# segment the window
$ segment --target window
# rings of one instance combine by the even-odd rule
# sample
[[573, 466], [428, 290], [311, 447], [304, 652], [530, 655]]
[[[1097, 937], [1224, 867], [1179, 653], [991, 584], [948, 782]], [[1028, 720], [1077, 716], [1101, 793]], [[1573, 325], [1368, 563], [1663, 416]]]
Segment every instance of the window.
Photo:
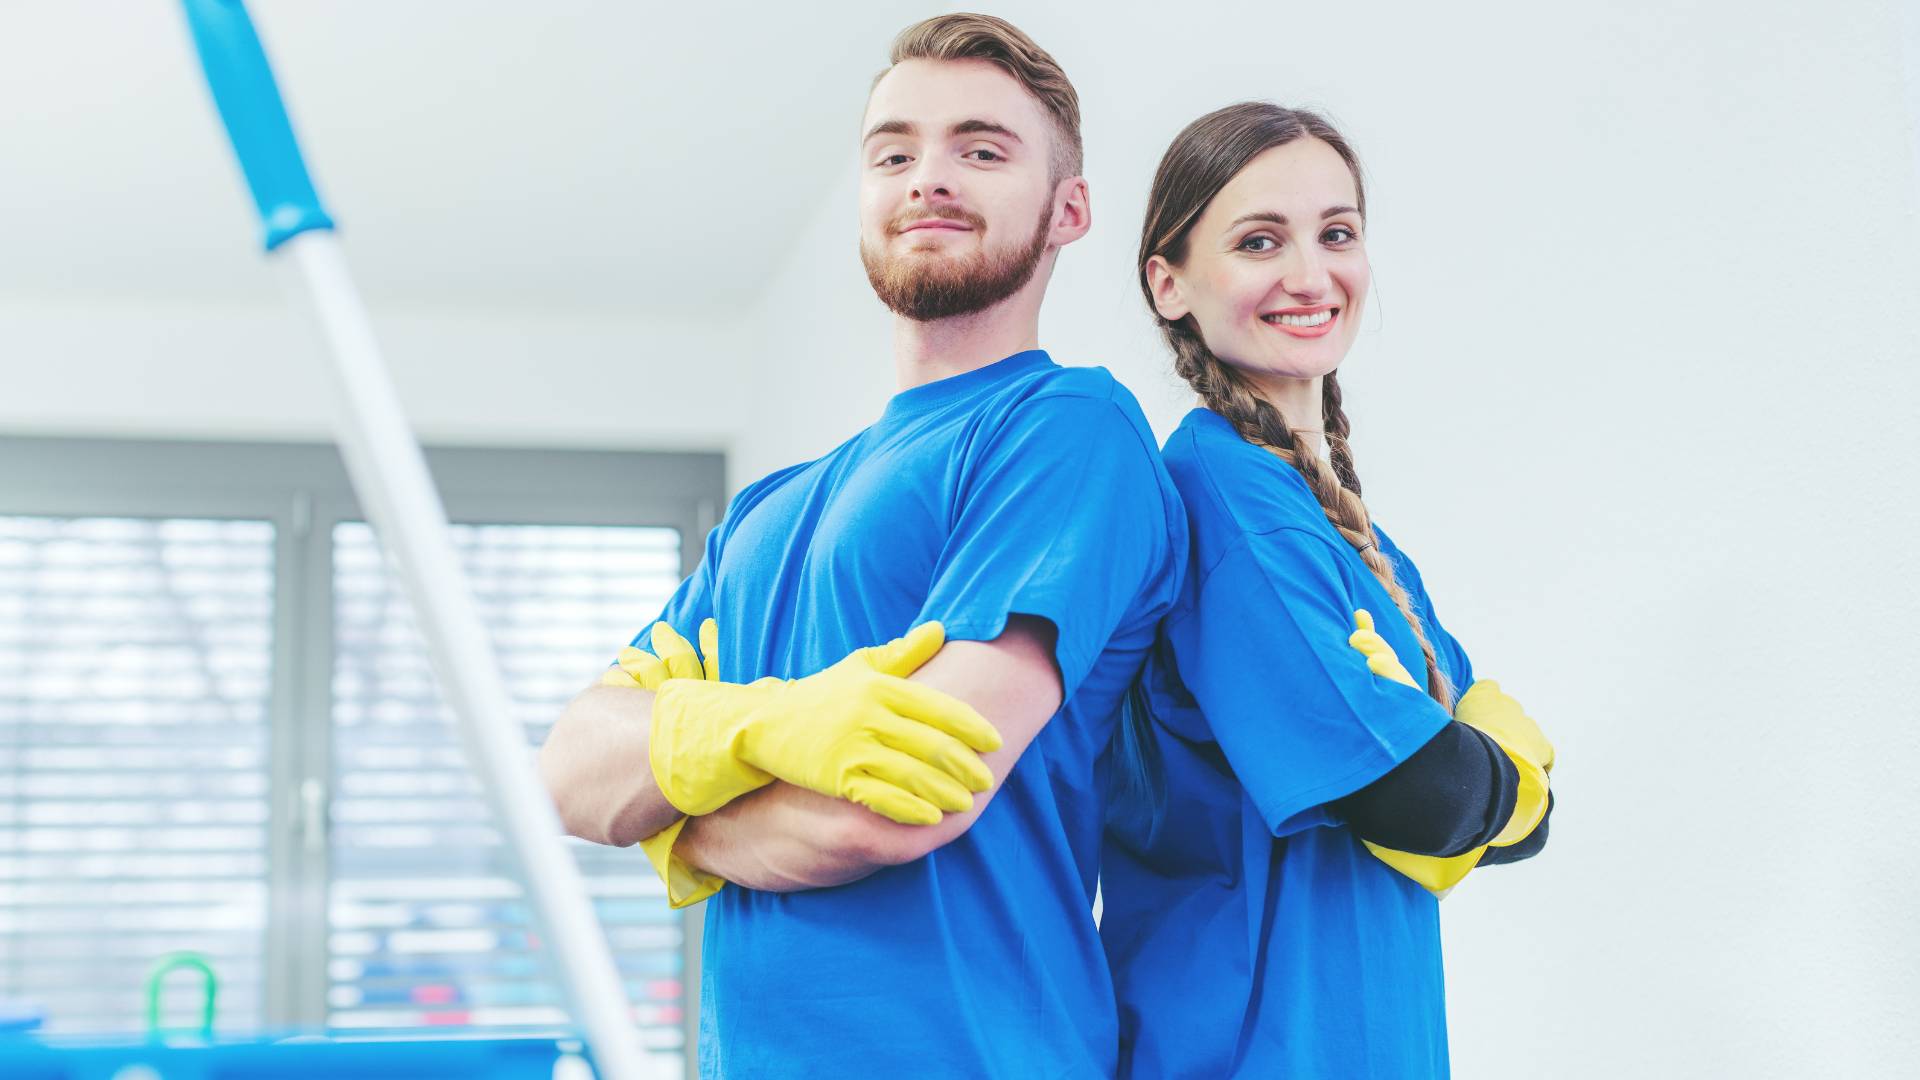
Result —
[[[333, 528], [334, 603], [332, 864], [330, 904], [328, 1023], [337, 1027], [551, 1026], [565, 1021], [559, 992], [532, 939], [529, 909], [440, 695], [408, 604], [383, 559], [370, 526], [344, 521]], [[633, 611], [658, 612], [680, 580], [680, 538], [671, 528], [522, 525], [455, 526], [455, 538], [509, 687], [535, 746], [562, 706], [635, 630]], [[572, 840], [650, 1048], [682, 1047], [683, 940], [654, 873], [635, 853]]]
[[[207, 956], [221, 977], [217, 1027], [234, 1031], [283, 1028], [552, 1030], [564, 1017], [515, 874], [440, 698], [409, 611], [330, 447], [0, 439], [0, 999], [43, 1009], [48, 1031], [136, 1031], [148, 969], [164, 953], [187, 948]], [[428, 455], [532, 752], [559, 710], [656, 611], [692, 565], [724, 491], [718, 455], [456, 450]], [[671, 910], [639, 853], [568, 841], [587, 876], [648, 1045], [685, 1066], [693, 927]], [[198, 1002], [168, 996], [168, 1020], [187, 1023]]]
[[0, 516], [0, 996], [44, 1010], [51, 1028], [80, 1032], [124, 1030], [143, 1013], [145, 974], [159, 956], [183, 948], [206, 955], [223, 977], [222, 1026], [243, 1031], [260, 1026], [267, 905], [267, 699], [271, 655], [274, 528], [263, 521]]

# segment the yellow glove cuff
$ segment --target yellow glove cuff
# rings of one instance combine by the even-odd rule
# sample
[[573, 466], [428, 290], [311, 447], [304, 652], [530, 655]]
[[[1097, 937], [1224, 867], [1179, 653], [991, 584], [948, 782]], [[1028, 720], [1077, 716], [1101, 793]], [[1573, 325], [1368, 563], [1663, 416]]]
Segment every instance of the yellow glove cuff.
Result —
[[1506, 745], [1498, 736], [1488, 731], [1489, 737], [1499, 744], [1516, 768], [1519, 780], [1514, 812], [1501, 832], [1489, 842], [1490, 846], [1503, 847], [1518, 843], [1532, 833], [1545, 816], [1549, 802], [1549, 781], [1544, 769]]
[[690, 818], [682, 817], [665, 829], [641, 841], [640, 845], [666, 888], [670, 908], [679, 909], [701, 901], [716, 893], [728, 883], [724, 879], [707, 873], [677, 857], [672, 851], [677, 839]]
[[1380, 846], [1369, 841], [1363, 841], [1371, 853], [1383, 863], [1422, 886], [1438, 898], [1444, 898], [1475, 866], [1486, 849], [1485, 844], [1459, 856], [1443, 857], [1413, 854]]
[[1507, 824], [1489, 844], [1502, 847], [1517, 843], [1533, 832], [1543, 818], [1548, 807], [1549, 773], [1553, 765], [1554, 749], [1537, 724], [1528, 717], [1515, 699], [1501, 691], [1498, 684], [1490, 679], [1475, 682], [1456, 705], [1455, 718], [1488, 736], [1499, 745], [1517, 769], [1519, 782], [1514, 811]]
[[1457, 856], [1443, 857], [1414, 854], [1383, 847], [1368, 841], [1363, 841], [1376, 858], [1442, 899], [1470, 873], [1488, 847], [1503, 847], [1517, 843], [1530, 835], [1544, 817], [1548, 804], [1548, 779], [1544, 770], [1506, 746], [1497, 735], [1487, 732], [1513, 762], [1519, 775], [1519, 786], [1514, 811], [1499, 834], [1487, 844]]

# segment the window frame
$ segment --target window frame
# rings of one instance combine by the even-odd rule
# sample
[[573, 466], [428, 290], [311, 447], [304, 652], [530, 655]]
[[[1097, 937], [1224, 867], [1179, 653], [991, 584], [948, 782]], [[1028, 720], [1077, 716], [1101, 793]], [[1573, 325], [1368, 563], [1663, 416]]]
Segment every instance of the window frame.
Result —
[[[330, 845], [327, 833], [331, 788], [333, 626], [332, 541], [335, 523], [365, 520], [334, 444], [26, 436], [0, 436], [0, 514], [65, 517], [261, 519], [274, 525], [273, 674], [269, 697], [268, 917], [263, 953], [265, 1025], [280, 1028], [317, 1028], [325, 1024], [328, 982], [327, 927]], [[707, 532], [717, 523], [725, 495], [725, 458], [721, 453], [445, 446], [426, 448], [427, 462], [449, 519], [454, 522], [669, 527], [680, 530], [682, 579], [698, 565]], [[696, 1056], [701, 908], [681, 912], [686, 1060], [691, 1074]]]

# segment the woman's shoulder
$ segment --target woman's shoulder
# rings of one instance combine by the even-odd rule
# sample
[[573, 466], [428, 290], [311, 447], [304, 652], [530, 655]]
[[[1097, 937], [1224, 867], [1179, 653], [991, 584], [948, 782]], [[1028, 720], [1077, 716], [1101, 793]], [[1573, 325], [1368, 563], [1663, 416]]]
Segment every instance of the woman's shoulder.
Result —
[[1197, 527], [1225, 528], [1235, 534], [1269, 532], [1290, 527], [1318, 533], [1327, 529], [1324, 511], [1296, 469], [1277, 455], [1244, 439], [1224, 418], [1205, 408], [1195, 408], [1182, 422], [1163, 447], [1164, 461]]

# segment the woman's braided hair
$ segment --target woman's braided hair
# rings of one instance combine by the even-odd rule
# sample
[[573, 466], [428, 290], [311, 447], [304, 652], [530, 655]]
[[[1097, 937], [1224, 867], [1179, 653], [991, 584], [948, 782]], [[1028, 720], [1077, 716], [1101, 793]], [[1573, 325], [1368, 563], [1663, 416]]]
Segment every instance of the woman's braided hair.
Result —
[[[1451, 712], [1454, 693], [1406, 591], [1396, 580], [1393, 564], [1381, 550], [1362, 497], [1336, 372], [1323, 377], [1322, 422], [1329, 449], [1330, 465], [1300, 443], [1281, 411], [1257, 393], [1246, 377], [1211, 353], [1191, 315], [1172, 322], [1159, 316], [1154, 315], [1175, 355], [1174, 370], [1194, 389], [1206, 407], [1228, 421], [1244, 439], [1271, 452], [1292, 466], [1304, 479], [1332, 526], [1357, 552], [1388, 593], [1415, 634], [1426, 661], [1428, 694]], [[1212, 199], [1262, 151], [1303, 138], [1318, 138], [1340, 155], [1354, 176], [1359, 214], [1365, 216], [1365, 191], [1356, 154], [1326, 119], [1308, 110], [1291, 109], [1264, 102], [1245, 102], [1223, 108], [1194, 121], [1173, 141], [1158, 167], [1151, 190], [1138, 259], [1140, 283], [1152, 310], [1153, 297], [1145, 266], [1155, 254], [1178, 266], [1185, 259], [1190, 231]]]

